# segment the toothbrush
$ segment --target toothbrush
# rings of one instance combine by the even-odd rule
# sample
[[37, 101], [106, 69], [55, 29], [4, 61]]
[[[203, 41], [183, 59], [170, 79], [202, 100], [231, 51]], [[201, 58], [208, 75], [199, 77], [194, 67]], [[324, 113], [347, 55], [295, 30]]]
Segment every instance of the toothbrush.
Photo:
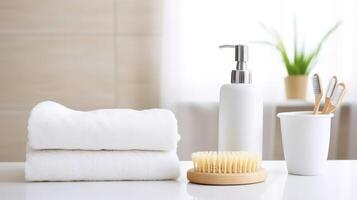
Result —
[[344, 95], [345, 91], [346, 88], [344, 83], [340, 83], [338, 84], [337, 84], [332, 95], [328, 106], [327, 107], [325, 112], [323, 113], [328, 114], [334, 112], [337, 107], [341, 102]]
[[315, 97], [315, 104], [313, 113], [316, 114], [317, 114], [319, 110], [320, 104], [323, 94], [321, 81], [318, 74], [314, 74], [313, 77], [313, 90]]
[[324, 106], [322, 112], [325, 113], [331, 100], [331, 97], [333, 93], [337, 83], [337, 77], [335, 76], [333, 76], [330, 80], [328, 87], [326, 91], [326, 94]]

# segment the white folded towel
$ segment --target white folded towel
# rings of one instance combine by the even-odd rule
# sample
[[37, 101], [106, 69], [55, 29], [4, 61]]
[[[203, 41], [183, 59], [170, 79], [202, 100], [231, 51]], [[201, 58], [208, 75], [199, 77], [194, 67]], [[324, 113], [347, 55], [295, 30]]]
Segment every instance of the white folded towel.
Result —
[[33, 150], [28, 147], [25, 169], [25, 177], [27, 181], [62, 181], [85, 180], [157, 180], [174, 179], [179, 176], [179, 161], [176, 152], [148, 151], [101, 151], [59, 150]]
[[129, 109], [104, 109], [84, 112], [72, 110], [57, 103], [49, 101], [45, 101], [35, 106], [32, 111], [28, 123], [28, 139], [30, 147], [34, 149], [71, 149], [94, 150], [108, 149], [111, 150], [154, 150], [171, 151], [176, 150], [176, 148], [179, 137], [177, 130], [177, 122], [175, 116], [171, 111], [163, 109], [153, 109], [140, 111]]

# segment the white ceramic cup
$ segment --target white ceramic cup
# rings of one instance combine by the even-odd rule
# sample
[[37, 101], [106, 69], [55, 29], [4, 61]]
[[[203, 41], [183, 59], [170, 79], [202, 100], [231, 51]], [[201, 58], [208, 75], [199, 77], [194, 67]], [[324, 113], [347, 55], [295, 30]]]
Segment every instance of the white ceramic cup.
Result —
[[277, 115], [280, 119], [284, 154], [287, 165], [288, 171], [290, 174], [305, 175], [316, 175], [321, 174], [325, 170], [329, 148], [331, 120], [334, 114], [319, 114], [315, 115], [309, 111], [303, 111], [299, 112], [284, 112]]

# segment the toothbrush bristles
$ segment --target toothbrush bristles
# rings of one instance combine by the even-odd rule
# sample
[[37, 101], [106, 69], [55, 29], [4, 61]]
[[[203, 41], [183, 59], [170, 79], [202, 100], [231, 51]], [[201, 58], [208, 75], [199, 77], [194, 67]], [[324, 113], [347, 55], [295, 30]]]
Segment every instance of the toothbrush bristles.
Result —
[[313, 77], [313, 91], [315, 95], [320, 95], [322, 93], [321, 84], [319, 77], [316, 73]]
[[331, 97], [332, 95], [336, 86], [337, 82], [337, 77], [335, 76], [333, 76], [330, 81], [326, 92], [326, 97], [332, 98]]
[[343, 95], [345, 89], [345, 85], [343, 84], [338, 84], [334, 90], [334, 91], [331, 97], [331, 103], [336, 106], [340, 101]]

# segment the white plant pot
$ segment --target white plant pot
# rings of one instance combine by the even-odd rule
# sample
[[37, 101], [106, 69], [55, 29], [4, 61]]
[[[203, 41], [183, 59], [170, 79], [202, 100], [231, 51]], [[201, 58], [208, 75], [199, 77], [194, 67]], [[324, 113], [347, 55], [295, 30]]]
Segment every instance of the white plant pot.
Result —
[[320, 114], [314, 115], [312, 112], [306, 111], [300, 112], [288, 112], [280, 113], [276, 116], [280, 118], [284, 155], [287, 165], [288, 171], [290, 174], [305, 175], [316, 175], [321, 174], [325, 170], [328, 154], [330, 138], [330, 131], [332, 114]]

